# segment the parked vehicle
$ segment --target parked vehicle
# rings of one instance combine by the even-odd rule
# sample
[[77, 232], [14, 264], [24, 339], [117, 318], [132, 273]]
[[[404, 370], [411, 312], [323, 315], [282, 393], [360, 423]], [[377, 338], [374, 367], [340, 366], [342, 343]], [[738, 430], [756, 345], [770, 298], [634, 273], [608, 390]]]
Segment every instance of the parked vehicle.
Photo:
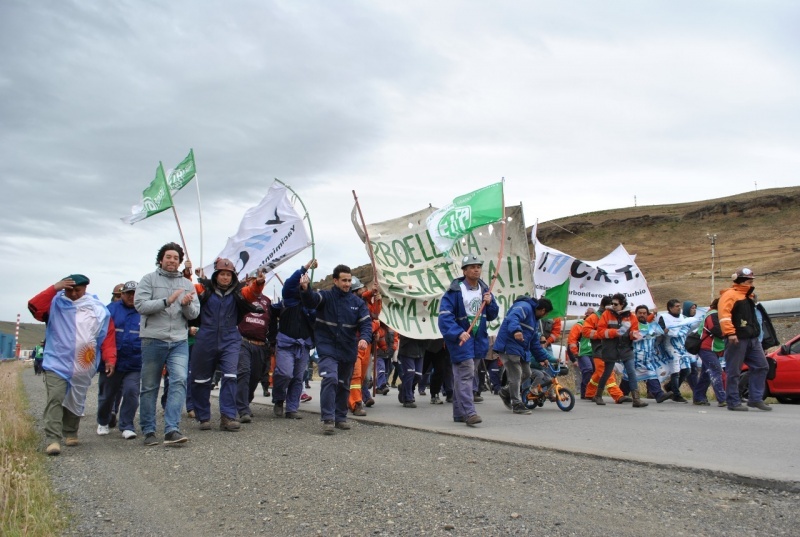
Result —
[[[786, 343], [767, 355], [770, 368], [766, 383], [765, 397], [774, 397], [781, 403], [800, 404], [800, 333]], [[743, 398], [746, 398], [749, 390], [749, 372], [743, 371], [740, 377], [739, 388]]]

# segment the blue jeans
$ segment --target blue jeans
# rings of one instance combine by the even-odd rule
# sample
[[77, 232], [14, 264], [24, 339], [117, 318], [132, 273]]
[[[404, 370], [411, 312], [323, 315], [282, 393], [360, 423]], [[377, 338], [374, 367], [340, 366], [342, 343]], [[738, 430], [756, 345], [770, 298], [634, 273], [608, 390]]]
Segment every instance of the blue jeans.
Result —
[[115, 371], [111, 377], [106, 377], [103, 391], [99, 396], [97, 419], [98, 425], [108, 425], [115, 401], [121, 395], [122, 401], [119, 411], [119, 418], [118, 423], [120, 431], [129, 430], [135, 430], [134, 423], [135, 414], [139, 406], [140, 380], [141, 375], [140, 371], [133, 371], [125, 372]]
[[[598, 382], [597, 395], [602, 396], [607, 380], [613, 375], [615, 363], [614, 362], [606, 361], [604, 371]], [[635, 361], [632, 356], [631, 358], [622, 362], [624, 368], [629, 379], [637, 379], [637, 374], [635, 368]], [[638, 391], [638, 382], [634, 381], [629, 381], [629, 386], [633, 389]]]
[[351, 380], [355, 362], [340, 362], [331, 357], [320, 356], [318, 364], [319, 375], [322, 377], [320, 395], [321, 421], [347, 422], [347, 415]]
[[729, 408], [740, 404], [739, 381], [742, 365], [746, 363], [749, 369], [749, 391], [748, 402], [753, 403], [762, 401], [768, 369], [768, 364], [760, 343], [757, 338], [739, 340], [737, 344], [727, 344], [725, 351], [726, 368], [727, 376], [726, 399]]
[[170, 342], [149, 338], [141, 338], [142, 356], [141, 386], [140, 397], [140, 427], [143, 434], [155, 433], [156, 427], [155, 410], [161, 381], [162, 369], [166, 365], [170, 378], [170, 387], [164, 415], [165, 427], [165, 434], [179, 430], [181, 413], [185, 400], [189, 354], [187, 341]]
[[699, 352], [699, 357], [702, 361], [702, 368], [701, 373], [693, 389], [693, 401], [707, 401], [707, 390], [710, 385], [712, 386], [716, 397], [719, 402], [726, 402], [726, 395], [722, 379], [722, 369], [717, 354], [709, 350], [701, 349]]
[[594, 372], [594, 364], [591, 356], [578, 356], [577, 363], [581, 374], [580, 393], [581, 398], [585, 397], [586, 389], [591, 378]]

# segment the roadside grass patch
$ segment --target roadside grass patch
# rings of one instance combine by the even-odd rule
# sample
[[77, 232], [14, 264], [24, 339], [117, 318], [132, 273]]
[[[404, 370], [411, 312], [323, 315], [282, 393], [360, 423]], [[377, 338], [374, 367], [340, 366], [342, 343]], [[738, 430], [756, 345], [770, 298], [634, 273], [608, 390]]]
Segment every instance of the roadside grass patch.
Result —
[[22, 536], [48, 536], [60, 534], [66, 524], [57, 494], [52, 490], [50, 478], [47, 471], [46, 457], [39, 449], [40, 438], [27, 410], [28, 403], [20, 376], [25, 367], [21, 361], [0, 362], [0, 535], [11, 537]]

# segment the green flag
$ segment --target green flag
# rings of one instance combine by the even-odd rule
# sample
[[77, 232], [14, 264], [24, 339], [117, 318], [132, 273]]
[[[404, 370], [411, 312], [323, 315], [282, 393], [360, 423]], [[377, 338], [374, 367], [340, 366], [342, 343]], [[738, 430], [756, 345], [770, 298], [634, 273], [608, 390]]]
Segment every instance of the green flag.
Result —
[[147, 188], [143, 191], [141, 202], [131, 207], [131, 215], [120, 218], [124, 222], [130, 224], [137, 222], [159, 213], [172, 207], [172, 198], [168, 188], [162, 164], [160, 162], [156, 172], [156, 176]]
[[190, 149], [190, 152], [185, 159], [172, 170], [167, 177], [167, 182], [170, 187], [171, 194], [174, 195], [194, 178], [196, 174], [196, 170], [194, 158], [193, 149]]
[[426, 223], [430, 236], [434, 243], [441, 252], [448, 252], [453, 246], [456, 241], [474, 229], [501, 220], [503, 216], [503, 183], [500, 182], [455, 198], [452, 203], [432, 213], [427, 219]]
[[567, 278], [564, 282], [545, 291], [543, 297], [549, 299], [553, 306], [553, 310], [546, 315], [545, 319], [557, 318], [566, 316], [570, 282], [570, 278]]

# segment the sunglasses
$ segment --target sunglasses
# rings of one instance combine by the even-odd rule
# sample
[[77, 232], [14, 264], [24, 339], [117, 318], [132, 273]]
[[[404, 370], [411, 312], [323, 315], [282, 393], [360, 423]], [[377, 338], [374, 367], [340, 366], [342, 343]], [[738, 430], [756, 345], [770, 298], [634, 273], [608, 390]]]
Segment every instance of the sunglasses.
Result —
[[611, 305], [614, 306], [619, 306], [622, 305], [618, 302], [612, 302]]

